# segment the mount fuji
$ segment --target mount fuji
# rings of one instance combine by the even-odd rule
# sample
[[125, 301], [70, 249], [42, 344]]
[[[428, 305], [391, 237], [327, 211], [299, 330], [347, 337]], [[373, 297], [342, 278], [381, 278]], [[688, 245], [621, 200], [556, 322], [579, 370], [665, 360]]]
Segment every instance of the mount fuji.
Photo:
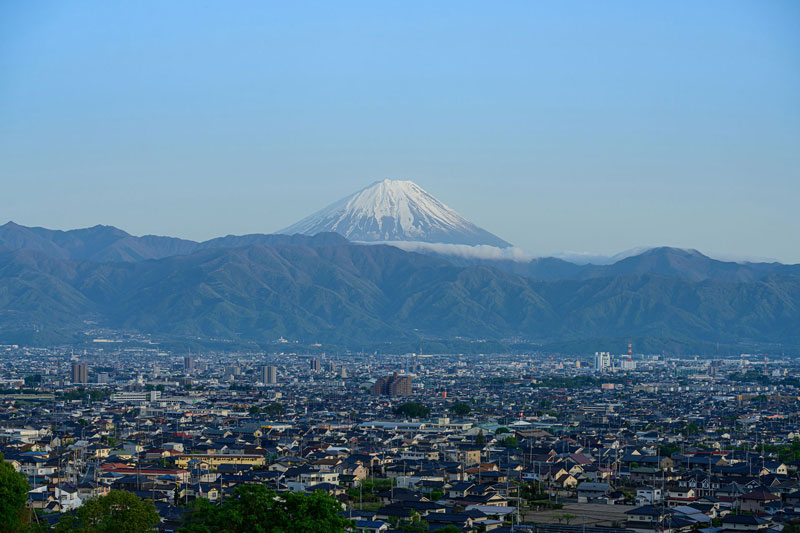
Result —
[[313, 235], [324, 232], [337, 232], [352, 241], [367, 242], [389, 242], [404, 241], [476, 246], [485, 245], [502, 248], [512, 247], [509, 243], [472, 223], [411, 181], [386, 179], [374, 183], [355, 193], [338, 201], [277, 233], [290, 235], [294, 234]]

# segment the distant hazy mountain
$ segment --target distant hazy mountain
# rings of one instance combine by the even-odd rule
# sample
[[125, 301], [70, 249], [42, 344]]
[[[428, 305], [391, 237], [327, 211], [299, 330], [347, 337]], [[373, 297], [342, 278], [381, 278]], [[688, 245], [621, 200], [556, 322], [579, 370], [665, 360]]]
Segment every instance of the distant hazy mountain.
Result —
[[323, 232], [337, 232], [352, 241], [374, 242], [395, 241], [413, 241], [435, 243], [477, 245], [488, 245], [500, 247], [510, 247], [509, 243], [470, 222], [425, 191], [413, 182], [387, 179], [373, 184], [335, 203], [280, 231], [279, 233], [312, 235]]
[[706, 256], [697, 251], [666, 247], [649, 248], [640, 254], [627, 257], [609, 265], [577, 264], [552, 257], [538, 258], [527, 261], [500, 259], [479, 259], [467, 256], [458, 256], [451, 254], [431, 254], [459, 266], [489, 266], [512, 274], [549, 281], [562, 280], [583, 280], [624, 275], [655, 274], [668, 277], [675, 277], [691, 281], [701, 281], [709, 279], [724, 281], [747, 282], [758, 280], [771, 276], [800, 276], [800, 265], [786, 265], [779, 263], [740, 263], [716, 260]]
[[295, 235], [273, 235], [257, 234], [238, 236], [231, 235], [200, 242], [168, 237], [148, 235], [140, 237], [133, 236], [118, 228], [99, 225], [89, 228], [64, 231], [22, 226], [9, 221], [0, 227], [0, 249], [13, 250], [22, 249], [40, 251], [54, 258], [96, 261], [100, 262], [113, 261], [134, 262], [149, 259], [157, 259], [179, 255], [186, 255], [205, 249], [246, 246], [256, 244], [274, 245], [279, 244], [295, 244], [309, 246], [340, 244], [348, 242], [343, 237], [332, 233], [313, 236]]
[[648, 249], [640, 254], [627, 257], [612, 264], [599, 266], [591, 265], [584, 266], [580, 274], [571, 276], [577, 279], [584, 279], [632, 274], [655, 274], [686, 279], [692, 281], [700, 281], [708, 279], [743, 282], [748, 282], [775, 275], [800, 275], [800, 265], [786, 265], [779, 263], [740, 263], [713, 259], [695, 250], [690, 250], [666, 247]]
[[597, 265], [606, 265], [615, 263], [620, 260], [646, 252], [655, 247], [647, 246], [640, 246], [611, 255], [575, 252], [564, 252], [552, 254], [552, 257], [580, 265], [590, 264]]

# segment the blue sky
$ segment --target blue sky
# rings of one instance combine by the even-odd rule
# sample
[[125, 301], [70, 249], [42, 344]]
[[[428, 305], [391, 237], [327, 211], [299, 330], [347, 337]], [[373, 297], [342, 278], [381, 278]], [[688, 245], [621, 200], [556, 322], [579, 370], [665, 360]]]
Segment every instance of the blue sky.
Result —
[[533, 254], [563, 251], [614, 252], [641, 245], [668, 245], [697, 248], [708, 253], [800, 261], [800, 1], [542, 2], [32, 2], [21, 0], [0, 3], [0, 220], [65, 229], [104, 223], [138, 234], [157, 233], [203, 240], [217, 235], [276, 231], [377, 179], [409, 178], [473, 221]]

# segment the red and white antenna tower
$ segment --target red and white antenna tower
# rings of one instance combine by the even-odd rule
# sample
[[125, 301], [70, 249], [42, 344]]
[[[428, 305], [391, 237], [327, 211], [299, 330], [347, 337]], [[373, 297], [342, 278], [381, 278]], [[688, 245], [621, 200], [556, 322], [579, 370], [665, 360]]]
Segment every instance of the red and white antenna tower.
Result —
[[628, 345], [628, 360], [631, 361], [632, 359], [632, 342], [633, 341], [629, 340]]

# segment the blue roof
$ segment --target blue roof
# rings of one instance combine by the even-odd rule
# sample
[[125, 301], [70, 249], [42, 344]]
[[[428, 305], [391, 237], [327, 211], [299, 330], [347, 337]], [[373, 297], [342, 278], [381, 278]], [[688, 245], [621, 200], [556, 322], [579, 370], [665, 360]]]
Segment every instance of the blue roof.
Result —
[[355, 522], [357, 527], [378, 528], [386, 524], [386, 522], [380, 521], [376, 521], [356, 519]]

